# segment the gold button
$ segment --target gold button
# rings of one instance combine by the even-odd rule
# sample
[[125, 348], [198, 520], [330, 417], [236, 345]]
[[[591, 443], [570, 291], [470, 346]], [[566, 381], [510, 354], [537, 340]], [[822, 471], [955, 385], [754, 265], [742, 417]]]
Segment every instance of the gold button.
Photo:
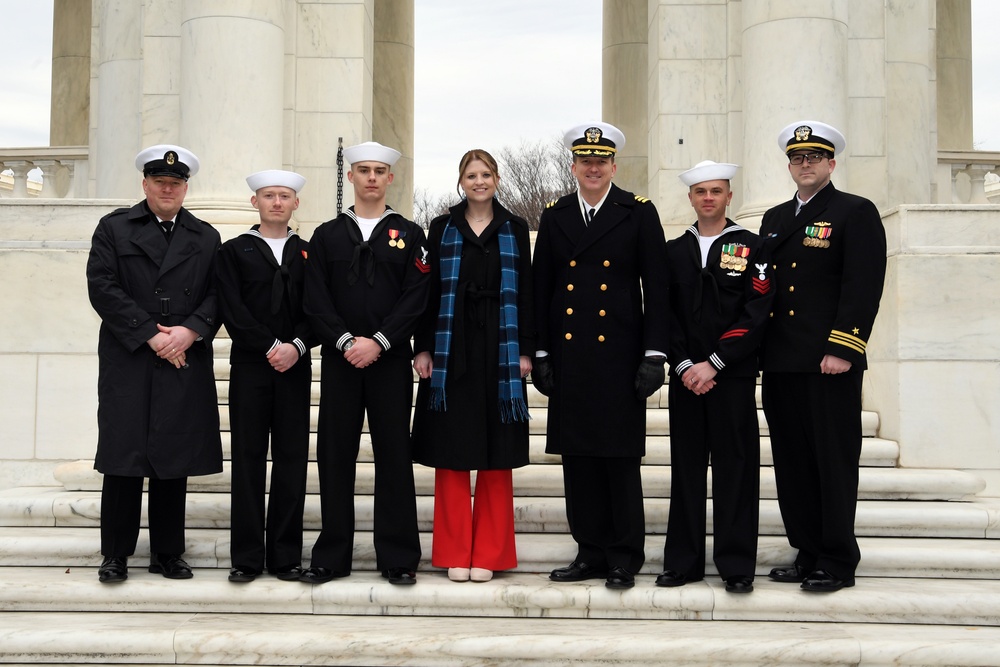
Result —
[[573, 309], [571, 308], [567, 308], [566, 313], [568, 315], [572, 315], [573, 313]]
[[797, 263], [795, 262], [794, 261], [791, 265], [791, 268], [795, 268], [797, 267]]
[[771, 312], [769, 313], [769, 317], [773, 318], [775, 313]]
[[572, 267], [575, 267], [577, 263], [576, 262], [575, 260], [571, 260], [569, 264], [571, 268]]
[[574, 287], [573, 284], [568, 284], [567, 286], [567, 290], [569, 291], [573, 291]]
[[604, 268], [605, 267], [609, 267], [610, 266], [610, 262], [609, 260], [605, 260], [603, 263]]
[[570, 333], [566, 333], [565, 335], [565, 339], [567, 340], [571, 340], [572, 338], [572, 334]]
[[789, 292], [793, 292], [795, 291], [795, 287], [793, 286], [789, 286]]
[[601, 291], [605, 291], [607, 290], [607, 286], [606, 284], [602, 284], [600, 287]]
[[603, 342], [605, 341], [605, 337], [603, 335], [599, 335], [598, 338], [599, 342]]
[[773, 270], [776, 270], [777, 268], [777, 264], [773, 264], [772, 267]]
[[604, 317], [606, 315], [606, 311], [602, 309], [599, 311], [599, 315], [602, 317]]
[[790, 310], [789, 312], [789, 316], [794, 316], [794, 310]]

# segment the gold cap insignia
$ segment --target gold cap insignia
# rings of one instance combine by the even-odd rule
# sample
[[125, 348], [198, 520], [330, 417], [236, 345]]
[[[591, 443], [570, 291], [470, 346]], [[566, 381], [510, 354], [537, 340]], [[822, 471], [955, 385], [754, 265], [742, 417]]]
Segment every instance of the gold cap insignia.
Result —
[[177, 160], [177, 154], [173, 151], [169, 151], [163, 156], [168, 165], [173, 165]]
[[802, 142], [807, 141], [810, 137], [812, 132], [812, 128], [808, 126], [801, 126], [795, 129], [794, 133], [796, 141]]
[[585, 138], [588, 143], [597, 143], [601, 140], [602, 136], [602, 132], [600, 128], [595, 127], [591, 127], [586, 130], [585, 134]]

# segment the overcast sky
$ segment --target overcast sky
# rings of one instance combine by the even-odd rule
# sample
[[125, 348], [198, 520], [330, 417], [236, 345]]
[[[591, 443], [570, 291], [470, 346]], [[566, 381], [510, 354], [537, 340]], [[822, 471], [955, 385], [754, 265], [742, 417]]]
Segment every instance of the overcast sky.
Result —
[[[554, 139], [571, 126], [601, 117], [601, 0], [495, 0], [479, 3], [450, 0], [416, 0], [415, 185], [437, 192], [453, 191], [459, 156], [473, 146], [494, 151], [505, 145]], [[0, 67], [0, 147], [48, 145], [52, 0], [0, 0], [0, 44], [4, 46]], [[973, 0], [973, 34], [974, 142], [980, 150], [1000, 151], [1000, 12], [998, 0]]]

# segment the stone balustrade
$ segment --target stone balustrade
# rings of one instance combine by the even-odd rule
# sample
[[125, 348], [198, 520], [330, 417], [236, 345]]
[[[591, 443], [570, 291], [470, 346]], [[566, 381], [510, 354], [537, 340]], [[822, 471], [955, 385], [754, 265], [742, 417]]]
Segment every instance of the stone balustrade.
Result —
[[948, 204], [983, 204], [1000, 203], [1000, 177], [1000, 152], [973, 151], [938, 151], [938, 186], [937, 203]]
[[[0, 198], [15, 198], [34, 197], [66, 199], [89, 198], [88, 169], [88, 147], [84, 146], [54, 147], [0, 148]], [[938, 151], [937, 196], [935, 204], [1000, 204], [1000, 152], [972, 151]]]
[[[23, 198], [27, 197], [58, 198], [88, 198], [88, 147], [83, 146], [0, 148], [0, 170], [3, 174], [3, 179], [0, 183], [0, 198]], [[29, 174], [33, 172], [33, 178], [29, 181]]]

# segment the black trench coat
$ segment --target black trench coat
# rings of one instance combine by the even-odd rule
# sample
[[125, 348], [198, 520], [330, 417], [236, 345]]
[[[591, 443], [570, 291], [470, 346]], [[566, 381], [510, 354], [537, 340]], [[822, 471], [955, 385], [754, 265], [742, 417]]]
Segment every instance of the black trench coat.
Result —
[[[169, 244], [144, 201], [128, 209], [119, 209], [101, 219], [94, 234], [87, 267], [90, 301], [101, 318], [99, 341], [98, 416], [99, 436], [95, 468], [104, 474], [170, 479], [221, 472], [222, 456], [211, 341], [217, 330], [214, 278], [220, 233], [181, 208]], [[179, 369], [157, 357], [146, 341], [157, 333], [156, 323], [168, 326], [184, 325], [203, 337], [186, 351], [188, 369]]]
[[446, 386], [447, 412], [429, 411], [430, 379], [422, 379], [418, 386], [413, 435], [414, 460], [427, 466], [456, 470], [511, 469], [528, 465], [528, 422], [501, 423], [498, 411], [500, 270], [498, 231], [505, 221], [510, 221], [519, 252], [518, 295], [519, 355], [533, 357], [535, 333], [528, 224], [494, 201], [493, 221], [479, 238], [472, 232], [464, 216], [467, 205], [463, 202], [451, 208], [452, 214], [435, 218], [429, 230], [429, 248], [432, 270], [431, 290], [427, 312], [415, 336], [415, 351], [434, 353], [434, 341], [441, 295], [440, 246], [443, 232], [449, 217], [453, 217], [464, 240], [456, 294], [454, 326]]

